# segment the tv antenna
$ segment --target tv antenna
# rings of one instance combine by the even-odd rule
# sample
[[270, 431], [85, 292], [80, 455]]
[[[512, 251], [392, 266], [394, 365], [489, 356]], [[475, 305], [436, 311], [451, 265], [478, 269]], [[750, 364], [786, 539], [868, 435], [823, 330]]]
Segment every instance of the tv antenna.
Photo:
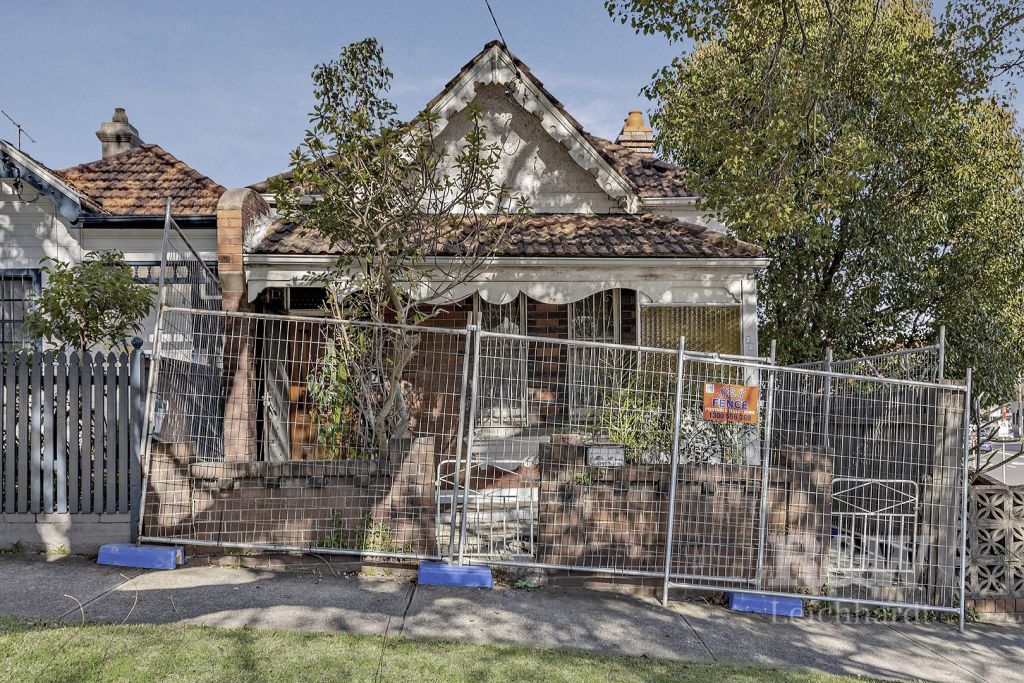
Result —
[[13, 119], [6, 111], [0, 110], [0, 112], [16, 127], [18, 134], [18, 138], [17, 147], [20, 152], [21, 148], [21, 144], [23, 135], [30, 141], [34, 143], [37, 141], [23, 128], [23, 126]]

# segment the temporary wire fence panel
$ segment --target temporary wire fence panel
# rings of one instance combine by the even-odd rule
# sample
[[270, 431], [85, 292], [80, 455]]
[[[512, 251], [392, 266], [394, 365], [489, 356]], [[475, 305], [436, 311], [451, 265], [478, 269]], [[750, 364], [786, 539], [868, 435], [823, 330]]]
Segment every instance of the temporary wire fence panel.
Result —
[[822, 369], [780, 367], [759, 359], [610, 343], [525, 336], [512, 327], [460, 330], [218, 311], [219, 284], [171, 223], [150, 397], [144, 538], [176, 543], [460, 561], [663, 578], [670, 585], [954, 610], [959, 608], [958, 579], [963, 514], [965, 386], [841, 372], [837, 363]]
[[939, 344], [902, 350], [881, 354], [847, 359], [823, 360], [799, 364], [794, 367], [858, 375], [927, 382], [941, 382], [944, 375], [945, 352], [943, 339]]
[[447, 551], [451, 527], [438, 524], [436, 479], [458, 480], [462, 397], [467, 341], [466, 331], [376, 325], [343, 321], [223, 313], [166, 308], [162, 322], [176, 330], [180, 319], [188, 319], [193, 349], [190, 359], [177, 350], [173, 359], [161, 359], [155, 383], [156, 404], [167, 406], [154, 422], [149, 471], [146, 536], [191, 543], [236, 547], [266, 547], [368, 555], [435, 558]]
[[[667, 499], [663, 496], [671, 454], [675, 353], [664, 350], [480, 332], [469, 408], [467, 478], [460, 507], [459, 558], [499, 563], [526, 564], [632, 574], [657, 575], [663, 563]], [[495, 422], [485, 407], [491, 399], [486, 388], [500, 385], [515, 387], [508, 391], [523, 398], [523, 414], [518, 422]]]
[[[744, 540], [753, 543], [760, 555], [749, 589], [784, 594], [809, 594], [828, 600], [912, 606], [953, 611], [959, 609], [958, 581], [963, 522], [965, 387], [831, 373], [716, 359], [711, 364], [756, 374], [761, 396], [761, 476], [751, 475], [742, 485], [748, 490], [761, 480], [760, 514], [747, 507], [728, 511], [718, 519], [726, 539], [714, 549], [727, 555]], [[693, 527], [693, 513], [683, 513], [679, 535]], [[687, 360], [684, 376], [705, 363]], [[708, 585], [705, 581], [685, 580], [681, 585]], [[715, 506], [709, 498], [697, 509], [706, 510]], [[759, 533], [750, 533], [756, 519]]]

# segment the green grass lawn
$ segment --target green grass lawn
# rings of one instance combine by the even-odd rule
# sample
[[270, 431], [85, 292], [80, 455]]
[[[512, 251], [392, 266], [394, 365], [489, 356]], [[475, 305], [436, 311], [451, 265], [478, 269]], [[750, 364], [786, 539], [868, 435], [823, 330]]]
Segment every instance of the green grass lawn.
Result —
[[645, 681], [787, 681], [814, 682], [859, 680], [819, 674], [717, 664], [699, 664], [653, 659], [595, 655], [572, 651], [469, 645], [449, 642], [417, 641], [389, 638], [382, 658], [382, 641], [380, 637], [246, 629], [221, 629], [193, 626], [106, 625], [62, 626], [0, 618], [0, 679], [15, 681], [291, 681], [375, 681], [443, 680], [448, 681], [579, 681], [583, 683]]

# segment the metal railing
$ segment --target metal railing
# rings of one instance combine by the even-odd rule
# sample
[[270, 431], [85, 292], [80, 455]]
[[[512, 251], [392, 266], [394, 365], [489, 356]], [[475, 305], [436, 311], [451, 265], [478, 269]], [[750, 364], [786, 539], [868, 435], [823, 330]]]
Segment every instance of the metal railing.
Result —
[[891, 352], [838, 360], [833, 358], [832, 350], [828, 349], [824, 360], [797, 364], [790, 367], [814, 369], [861, 375], [933, 382], [942, 382], [945, 378], [945, 360], [946, 354], [945, 327], [939, 327], [938, 342], [932, 345], [897, 350]]

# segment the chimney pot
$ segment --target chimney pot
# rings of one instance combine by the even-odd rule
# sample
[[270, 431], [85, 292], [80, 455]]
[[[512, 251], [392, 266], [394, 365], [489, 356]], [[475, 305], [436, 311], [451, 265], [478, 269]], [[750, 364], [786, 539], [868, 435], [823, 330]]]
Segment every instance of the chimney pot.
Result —
[[644, 156], [653, 157], [653, 129], [645, 123], [642, 111], [634, 110], [629, 112], [624, 121], [623, 127], [615, 141], [618, 144]]
[[136, 128], [130, 124], [124, 109], [119, 107], [115, 109], [111, 121], [101, 123], [96, 135], [101, 143], [102, 158], [107, 158], [139, 147], [143, 143]]
[[[645, 124], [642, 112], [638, 110], [630, 111], [624, 123], [624, 129], [633, 130], [637, 130], [645, 128]], [[123, 110], [120, 110], [123, 114]]]

